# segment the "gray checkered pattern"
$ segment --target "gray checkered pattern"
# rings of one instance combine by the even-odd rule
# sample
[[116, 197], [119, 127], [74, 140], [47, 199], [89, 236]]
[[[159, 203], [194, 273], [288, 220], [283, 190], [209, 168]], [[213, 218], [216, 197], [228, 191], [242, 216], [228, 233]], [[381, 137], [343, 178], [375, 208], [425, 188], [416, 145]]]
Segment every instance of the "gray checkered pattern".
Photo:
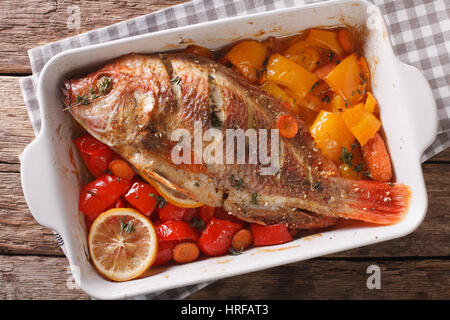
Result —
[[[437, 138], [424, 154], [422, 160], [426, 160], [450, 146], [450, 5], [448, 0], [369, 0], [381, 9], [387, 22], [395, 52], [402, 61], [412, 65], [421, 70], [431, 85], [438, 109], [439, 126]], [[318, 2], [323, 0], [196, 0], [166, 9], [72, 37], [29, 50], [29, 55], [33, 75], [21, 80], [21, 87], [30, 120], [36, 134], [40, 131], [41, 123], [38, 103], [35, 90], [38, 77], [45, 64], [56, 54], [65, 50], [104, 42], [141, 34], [230, 17], [302, 5], [307, 3]], [[208, 282], [207, 283], [175, 289], [136, 298], [140, 299], [182, 299], [194, 292], [206, 286]]]

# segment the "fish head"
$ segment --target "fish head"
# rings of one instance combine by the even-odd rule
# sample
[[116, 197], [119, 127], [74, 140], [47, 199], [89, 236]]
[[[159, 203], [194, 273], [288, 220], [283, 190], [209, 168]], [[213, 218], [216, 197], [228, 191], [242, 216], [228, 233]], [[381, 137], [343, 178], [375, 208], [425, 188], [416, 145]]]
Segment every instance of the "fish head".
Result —
[[103, 68], [98, 71], [83, 77], [66, 81], [62, 90], [64, 103], [66, 108], [78, 122], [90, 133], [97, 138], [103, 141], [108, 139], [113, 128], [114, 121], [117, 121], [118, 113], [122, 105], [127, 103], [127, 97], [129, 90], [126, 80], [123, 74], [109, 68]]

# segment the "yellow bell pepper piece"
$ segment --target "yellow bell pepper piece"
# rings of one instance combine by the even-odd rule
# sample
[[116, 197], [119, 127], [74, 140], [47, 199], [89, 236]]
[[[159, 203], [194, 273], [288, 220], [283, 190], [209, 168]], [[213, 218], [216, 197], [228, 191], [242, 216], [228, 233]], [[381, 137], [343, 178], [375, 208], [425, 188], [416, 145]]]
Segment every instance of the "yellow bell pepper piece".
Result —
[[272, 96], [284, 102], [286, 102], [290, 105], [290, 109], [294, 104], [294, 99], [288, 96], [286, 92], [280, 87], [275, 83], [267, 81], [262, 84], [260, 88], [267, 92], [268, 93]]
[[344, 51], [339, 42], [338, 37], [336, 33], [331, 31], [312, 29], [308, 34], [306, 41], [312, 45], [316, 45], [330, 50], [339, 56], [341, 56], [344, 52]]
[[340, 162], [339, 158], [341, 155], [343, 146], [348, 150], [352, 149], [350, 145], [354, 142], [355, 138], [346, 125], [339, 113], [329, 112], [322, 110], [319, 113], [315, 121], [310, 129], [311, 134], [316, 144], [323, 154], [328, 157], [337, 164]]
[[264, 73], [265, 80], [271, 81], [284, 86], [295, 92], [298, 96], [304, 97], [311, 89], [318, 79], [316, 75], [306, 70], [294, 62], [283, 56], [277, 53], [271, 55], [268, 62], [266, 70]]
[[328, 74], [323, 78], [336, 93], [340, 94], [347, 104], [347, 108], [357, 104], [365, 94], [366, 89], [366, 85], [361, 76], [361, 69], [356, 54], [351, 54], [342, 61]]
[[373, 96], [371, 92], [368, 92], [365, 104], [365, 111], [372, 113], [372, 114], [375, 113], [377, 105], [377, 101], [375, 97]]
[[263, 67], [263, 64], [267, 56], [267, 48], [262, 44], [256, 41], [252, 40], [246, 40], [240, 42], [233, 47], [225, 56], [225, 60], [233, 64], [242, 75], [252, 82], [256, 81], [260, 78]]
[[332, 111], [337, 112], [342, 112], [345, 108], [346, 110], [345, 102], [342, 97], [338, 94], [336, 94], [331, 100], [331, 105]]
[[348, 128], [356, 138], [362, 146], [376, 134], [380, 128], [381, 124], [375, 116], [369, 112], [364, 110], [364, 105], [365, 104], [361, 103], [353, 107], [347, 109], [341, 113], [343, 119]]

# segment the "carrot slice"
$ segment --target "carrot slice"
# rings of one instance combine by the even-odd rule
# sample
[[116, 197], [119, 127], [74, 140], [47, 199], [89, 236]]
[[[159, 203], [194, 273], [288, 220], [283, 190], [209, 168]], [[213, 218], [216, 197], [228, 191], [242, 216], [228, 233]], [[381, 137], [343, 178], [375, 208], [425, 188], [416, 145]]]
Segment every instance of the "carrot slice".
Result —
[[392, 177], [392, 171], [390, 157], [386, 149], [385, 143], [380, 135], [377, 132], [374, 137], [366, 142], [362, 147], [363, 156], [365, 160], [372, 178], [377, 181], [386, 182], [390, 181]]
[[121, 178], [128, 180], [132, 180], [134, 176], [135, 172], [134, 171], [125, 161], [120, 159], [112, 160], [109, 164], [109, 168], [113, 174], [114, 175]]
[[352, 35], [347, 29], [343, 29], [338, 32], [338, 39], [341, 46], [347, 53], [350, 53], [354, 51], [354, 40]]
[[298, 129], [298, 125], [297, 122], [293, 116], [289, 115], [284, 115], [277, 119], [277, 121], [276, 126], [282, 136], [289, 139], [294, 137], [297, 133]]
[[232, 247], [237, 251], [241, 251], [245, 249], [251, 245], [253, 241], [253, 239], [252, 235], [250, 231], [246, 229], [242, 229], [235, 234], [232, 239]]
[[200, 252], [197, 244], [192, 242], [182, 242], [184, 243], [180, 243], [174, 247], [173, 252], [173, 260], [179, 263], [186, 263], [194, 261], [198, 258]]

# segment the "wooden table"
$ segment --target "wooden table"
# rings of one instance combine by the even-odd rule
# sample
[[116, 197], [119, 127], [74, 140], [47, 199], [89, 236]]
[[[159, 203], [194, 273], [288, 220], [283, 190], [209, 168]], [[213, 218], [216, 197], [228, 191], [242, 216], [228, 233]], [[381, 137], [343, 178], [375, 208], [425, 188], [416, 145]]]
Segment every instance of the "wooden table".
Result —
[[[31, 72], [26, 49], [157, 10], [183, 1], [156, 0], [152, 1], [88, 1], [58, 0], [47, 3], [35, 0], [22, 1], [4, 0], [0, 3], [0, 97], [0, 172], [0, 299], [89, 299], [85, 293], [68, 285], [68, 264], [51, 231], [40, 226], [32, 218], [24, 199], [20, 183], [20, 167], [18, 157], [24, 148], [34, 137], [27, 115], [19, 86], [19, 79]], [[450, 187], [450, 151], [446, 150], [424, 164], [423, 169], [429, 196], [429, 209], [426, 219], [417, 231], [403, 238], [328, 256], [218, 281], [191, 296], [192, 299], [407, 299], [450, 299], [449, 223]], [[366, 287], [367, 267], [374, 264], [381, 268], [381, 290], [370, 290]], [[72, 5], [79, 5], [81, 13], [81, 30], [69, 30], [66, 24], [68, 16], [67, 8]]]

